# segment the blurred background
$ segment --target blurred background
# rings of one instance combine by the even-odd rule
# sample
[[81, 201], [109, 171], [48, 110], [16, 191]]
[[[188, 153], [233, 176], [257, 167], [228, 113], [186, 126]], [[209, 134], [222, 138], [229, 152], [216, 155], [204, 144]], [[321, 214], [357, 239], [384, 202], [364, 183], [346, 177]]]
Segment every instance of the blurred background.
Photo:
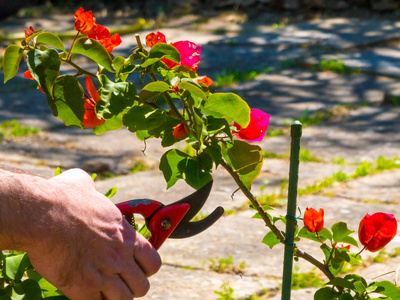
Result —
[[301, 18], [312, 18], [319, 14], [330, 14], [334, 13], [347, 14], [361, 14], [367, 17], [371, 14], [379, 13], [388, 16], [398, 17], [400, 14], [400, 1], [396, 0], [213, 0], [188, 0], [184, 1], [176, 0], [135, 0], [131, 1], [119, 0], [110, 1], [94, 0], [85, 1], [67, 0], [0, 0], [0, 18], [6, 18], [10, 16], [15, 15], [22, 17], [36, 17], [52, 13], [56, 10], [74, 10], [78, 6], [83, 6], [88, 10], [101, 11], [106, 11], [111, 14], [121, 11], [129, 13], [133, 16], [152, 17], [176, 16], [186, 14], [194, 14], [207, 15], [225, 10], [231, 10], [240, 11], [248, 14], [249, 18], [255, 17], [263, 13], [277, 11], [290, 13], [293, 16], [301, 14]]

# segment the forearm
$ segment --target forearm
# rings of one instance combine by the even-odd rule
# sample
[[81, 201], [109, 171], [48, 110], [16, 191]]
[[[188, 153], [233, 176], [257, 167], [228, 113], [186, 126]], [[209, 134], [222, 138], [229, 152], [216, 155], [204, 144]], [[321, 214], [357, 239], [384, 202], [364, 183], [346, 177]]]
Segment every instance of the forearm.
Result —
[[46, 179], [34, 175], [26, 174], [18, 170], [12, 170], [2, 167], [0, 170], [0, 249], [9, 249], [27, 251], [43, 242], [45, 237], [44, 232], [51, 229], [45, 229], [46, 219], [52, 217], [54, 204], [52, 200], [56, 199], [55, 191], [49, 185]]

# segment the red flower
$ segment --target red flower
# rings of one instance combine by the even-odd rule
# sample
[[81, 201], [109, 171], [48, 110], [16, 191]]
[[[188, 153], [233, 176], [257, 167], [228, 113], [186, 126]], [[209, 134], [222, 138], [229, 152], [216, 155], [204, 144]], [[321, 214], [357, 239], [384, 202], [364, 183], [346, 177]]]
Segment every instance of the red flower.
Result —
[[372, 215], [367, 214], [361, 221], [359, 225], [358, 233], [359, 239], [362, 245], [369, 251], [374, 252], [381, 250], [383, 248], [393, 239], [397, 232], [397, 222], [393, 214], [379, 212]]
[[188, 131], [184, 123], [184, 122], [181, 123], [177, 125], [178, 126], [173, 127], [173, 135], [175, 139], [180, 139], [185, 137], [188, 133]]
[[34, 31], [33, 27], [31, 25], [29, 28], [29, 32], [27, 32], [24, 28], [25, 36], [27, 39], [28, 37], [28, 36], [32, 34]]
[[104, 46], [109, 53], [111, 53], [114, 47], [115, 47], [121, 44], [121, 39], [119, 35], [120, 34], [114, 34], [110, 39], [110, 34], [109, 30], [105, 27], [101, 25], [97, 25], [97, 26], [96, 30], [89, 34], [88, 33], [88, 38], [90, 38], [94, 39]]
[[312, 233], [321, 231], [323, 229], [324, 225], [324, 210], [320, 208], [319, 212], [312, 208], [307, 207], [303, 219], [304, 225], [308, 231]]
[[165, 35], [160, 32], [155, 33], [153, 32], [146, 36], [146, 45], [151, 48], [152, 47], [156, 44], [159, 43], [166, 43]]
[[261, 141], [264, 137], [269, 124], [270, 115], [263, 112], [263, 111], [256, 109], [251, 109], [250, 118], [250, 122], [248, 126], [243, 129], [240, 125], [235, 122], [234, 125], [238, 130], [234, 133], [241, 139], [251, 142], [257, 141]]
[[194, 78], [193, 81], [197, 83], [203, 82], [207, 87], [211, 86], [214, 83], [213, 80], [206, 76], [199, 76], [201, 77]]
[[84, 12], [84, 8], [79, 8], [76, 12], [74, 16], [75, 18], [75, 24], [74, 29], [84, 34], [89, 34], [95, 31], [97, 27], [96, 22], [95, 24], [96, 20], [93, 16], [92, 12], [90, 11]]
[[84, 105], [85, 109], [85, 113], [83, 117], [83, 124], [86, 128], [99, 126], [103, 124], [104, 124], [105, 120], [103, 119], [99, 119], [96, 114], [95, 109], [96, 103], [101, 99], [92, 81], [89, 76], [86, 76], [86, 82], [85, 80], [86, 88], [90, 96], [85, 95], [85, 103]]
[[350, 250], [351, 245], [349, 244], [340, 243], [336, 244], [335, 248], [340, 249], [344, 249], [342, 248], [349, 250]]

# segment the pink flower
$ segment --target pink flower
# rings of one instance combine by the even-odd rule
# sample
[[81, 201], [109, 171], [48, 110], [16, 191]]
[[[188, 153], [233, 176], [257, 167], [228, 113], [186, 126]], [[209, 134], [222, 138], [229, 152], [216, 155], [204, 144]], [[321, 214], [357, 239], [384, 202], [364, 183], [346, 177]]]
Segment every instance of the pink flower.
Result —
[[[187, 41], [180, 41], [170, 44], [177, 49], [181, 57], [180, 64], [165, 58], [161, 60], [170, 68], [172, 68], [178, 65], [183, 65], [188, 67], [192, 69], [196, 72], [198, 68], [198, 65], [201, 59], [200, 57], [201, 51], [201, 46], [194, 43], [186, 40]], [[161, 43], [166, 43], [165, 35], [160, 32], [155, 33], [153, 32], [146, 36], [146, 42], [147, 46], [152, 47], [156, 44]]]
[[97, 27], [95, 31], [89, 34], [88, 33], [88, 38], [90, 38], [94, 39], [104, 46], [109, 53], [111, 53], [114, 47], [115, 47], [121, 44], [121, 39], [119, 35], [120, 34], [115, 34], [111, 37], [110, 38], [110, 33], [108, 29], [105, 27], [101, 25], [97, 25]]
[[233, 133], [239, 138], [251, 142], [257, 141], [261, 141], [264, 137], [269, 124], [270, 116], [262, 111], [257, 109], [251, 109], [250, 118], [250, 122], [248, 126], [243, 129], [240, 125], [235, 122], [234, 125], [237, 129], [237, 131]]

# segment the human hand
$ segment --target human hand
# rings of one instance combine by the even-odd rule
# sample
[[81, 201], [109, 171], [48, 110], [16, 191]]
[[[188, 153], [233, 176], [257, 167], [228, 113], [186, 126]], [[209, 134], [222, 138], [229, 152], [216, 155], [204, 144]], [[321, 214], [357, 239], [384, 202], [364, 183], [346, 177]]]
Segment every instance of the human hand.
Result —
[[48, 180], [49, 188], [48, 197], [56, 197], [50, 215], [53, 222], [50, 222], [40, 247], [33, 247], [32, 251], [28, 252], [32, 264], [40, 274], [62, 291], [66, 296], [74, 300], [109, 299], [131, 299], [145, 295], [149, 288], [148, 277], [157, 272], [161, 265], [161, 261], [158, 254], [148, 241], [133, 229], [113, 203], [103, 195], [96, 191], [94, 183], [90, 176], [82, 170], [72, 169]]

